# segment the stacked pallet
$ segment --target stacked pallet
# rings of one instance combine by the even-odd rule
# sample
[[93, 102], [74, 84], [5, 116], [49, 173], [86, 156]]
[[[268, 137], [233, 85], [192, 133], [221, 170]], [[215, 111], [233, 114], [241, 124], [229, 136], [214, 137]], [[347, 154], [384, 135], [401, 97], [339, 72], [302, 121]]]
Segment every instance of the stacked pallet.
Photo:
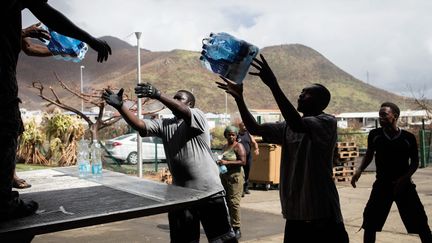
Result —
[[356, 159], [359, 155], [359, 150], [357, 145], [353, 142], [338, 142], [336, 147], [334, 164], [333, 169], [333, 180], [336, 182], [346, 181], [350, 181], [350, 180], [354, 173], [356, 168]]

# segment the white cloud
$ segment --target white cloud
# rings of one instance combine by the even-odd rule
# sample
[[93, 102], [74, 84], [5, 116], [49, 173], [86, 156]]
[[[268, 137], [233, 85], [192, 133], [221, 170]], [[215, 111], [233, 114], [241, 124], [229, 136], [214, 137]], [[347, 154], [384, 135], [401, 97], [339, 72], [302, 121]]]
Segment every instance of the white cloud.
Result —
[[[141, 47], [155, 51], [165, 51], [175, 49], [200, 50], [201, 40], [211, 32], [224, 31], [262, 47], [281, 44], [300, 43], [317, 50], [338, 66], [359, 79], [366, 81], [366, 72], [370, 74], [370, 83], [378, 87], [402, 94], [407, 94], [407, 83], [414, 89], [418, 88], [427, 89], [426, 95], [432, 98], [432, 68], [432, 29], [430, 25], [432, 17], [429, 12], [432, 7], [432, 1], [424, 0], [383, 0], [379, 1], [367, 0], [358, 1], [352, 0], [271, 0], [267, 1], [251, 0], [230, 1], [226, 0], [213, 1], [187, 0], [178, 1], [170, 0], [129, 0], [125, 1], [113, 0], [72, 0], [67, 1], [53, 0], [48, 2], [61, 11], [78, 25], [95, 36], [112, 35], [135, 44], [135, 36], [130, 34], [136, 31], [142, 31]], [[23, 24], [28, 25], [36, 21], [26, 11]]]

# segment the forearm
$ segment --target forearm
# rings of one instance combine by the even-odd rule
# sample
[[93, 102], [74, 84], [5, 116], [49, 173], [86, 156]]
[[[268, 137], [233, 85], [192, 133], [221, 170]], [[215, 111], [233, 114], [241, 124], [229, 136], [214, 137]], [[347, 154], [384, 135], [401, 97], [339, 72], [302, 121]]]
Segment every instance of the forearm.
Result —
[[119, 112], [122, 116], [125, 121], [135, 130], [139, 132], [141, 136], [146, 136], [146, 128], [145, 123], [141, 120], [124, 105], [122, 105], [120, 109], [118, 109]]
[[46, 25], [50, 28], [61, 34], [78, 39], [87, 43], [91, 42], [93, 38], [92, 36], [77, 26], [65, 16], [60, 12], [53, 8], [47, 3], [41, 3], [36, 6], [29, 9], [34, 15]]
[[22, 41], [22, 49], [25, 54], [29, 56], [45, 57], [53, 55], [46, 46], [35, 44], [26, 38], [23, 38]]
[[169, 109], [173, 112], [177, 114], [187, 122], [187, 124], [190, 124], [191, 122], [191, 114], [190, 107], [180, 102], [179, 102], [172, 98], [162, 93], [158, 99], [162, 104], [163, 104]]
[[373, 153], [367, 151], [360, 165], [357, 170], [360, 174], [361, 173], [369, 166], [372, 161], [373, 157]]
[[236, 99], [235, 100], [237, 105], [242, 119], [250, 134], [261, 136], [263, 135], [262, 127], [258, 124], [253, 116], [249, 111], [247, 107], [243, 98], [244, 97]]
[[303, 127], [301, 117], [294, 106], [291, 103], [283, 92], [277, 82], [276, 84], [270, 87], [270, 89], [280, 110], [282, 115], [284, 119], [287, 123], [290, 128], [295, 131], [302, 131]]

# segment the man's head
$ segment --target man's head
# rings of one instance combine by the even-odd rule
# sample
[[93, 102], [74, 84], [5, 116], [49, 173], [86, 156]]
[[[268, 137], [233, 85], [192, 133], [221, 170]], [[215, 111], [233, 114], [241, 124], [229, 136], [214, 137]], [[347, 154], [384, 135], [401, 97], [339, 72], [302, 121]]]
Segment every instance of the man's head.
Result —
[[331, 99], [331, 95], [328, 89], [324, 86], [316, 83], [303, 89], [298, 99], [298, 104], [297, 111], [305, 113], [311, 113], [322, 112], [328, 105]]
[[247, 129], [243, 122], [241, 120], [241, 123], [240, 121], [238, 125], [239, 129], [239, 133], [243, 134], [244, 133], [248, 130]]
[[[180, 90], [178, 91], [177, 91], [173, 98], [174, 99], [183, 104], [192, 108], [195, 106], [195, 99], [194, 95], [190, 92], [185, 90]], [[173, 113], [177, 118], [180, 115], [173, 111]]]
[[400, 115], [400, 111], [399, 107], [395, 104], [391, 102], [384, 102], [383, 104], [382, 102], [379, 112], [379, 122], [382, 128], [383, 127], [387, 127], [396, 126], [397, 121]]
[[194, 95], [190, 92], [185, 90], [179, 90], [174, 96], [173, 98], [188, 106], [192, 108], [195, 106], [195, 99]]

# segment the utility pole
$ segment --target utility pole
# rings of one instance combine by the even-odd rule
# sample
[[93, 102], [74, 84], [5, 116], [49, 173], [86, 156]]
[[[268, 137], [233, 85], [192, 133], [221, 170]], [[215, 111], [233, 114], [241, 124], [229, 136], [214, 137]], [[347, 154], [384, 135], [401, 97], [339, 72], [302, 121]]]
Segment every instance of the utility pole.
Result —
[[[137, 155], [138, 161], [137, 166], [138, 174], [139, 178], [142, 178], [142, 139], [138, 131], [137, 132], [137, 149], [138, 157]], [[141, 82], [140, 52], [140, 40], [139, 42], [142, 33], [140, 32], [135, 32], [135, 33], [137, 40], [137, 83], [140, 84]], [[141, 119], [142, 111], [142, 107], [141, 98], [138, 98], [137, 109], [137, 115], [138, 119]]]

